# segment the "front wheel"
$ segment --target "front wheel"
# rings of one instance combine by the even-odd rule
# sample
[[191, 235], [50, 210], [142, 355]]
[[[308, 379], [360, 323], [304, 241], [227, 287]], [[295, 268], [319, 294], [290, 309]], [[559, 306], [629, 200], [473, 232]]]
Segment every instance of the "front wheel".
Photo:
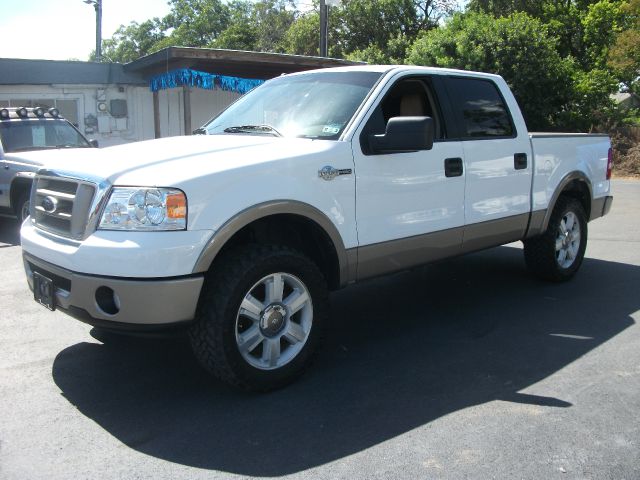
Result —
[[29, 192], [22, 192], [18, 197], [16, 208], [16, 215], [18, 216], [18, 220], [22, 223], [30, 214], [30, 201]]
[[202, 365], [217, 378], [242, 389], [256, 391], [267, 391], [281, 387], [293, 381], [303, 373], [311, 362], [320, 342], [328, 308], [328, 296], [325, 281], [315, 264], [302, 254], [287, 247], [250, 245], [228, 253], [216, 264], [206, 280], [202, 291], [195, 322], [189, 333], [194, 353]]
[[560, 197], [552, 213], [547, 230], [541, 236], [526, 240], [524, 244], [525, 261], [529, 270], [541, 279], [553, 281], [564, 281], [573, 277], [581, 265], [586, 248], [588, 231], [585, 211], [579, 201], [570, 197]]

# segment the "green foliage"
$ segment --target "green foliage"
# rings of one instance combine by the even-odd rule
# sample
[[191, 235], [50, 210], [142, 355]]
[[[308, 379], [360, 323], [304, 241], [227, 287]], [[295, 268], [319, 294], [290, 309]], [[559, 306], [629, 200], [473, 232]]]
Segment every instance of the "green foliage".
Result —
[[565, 108], [571, 95], [569, 79], [573, 65], [560, 57], [555, 48], [555, 39], [548, 35], [546, 27], [538, 20], [524, 13], [519, 13], [497, 19], [487, 14], [477, 12], [454, 16], [445, 26], [427, 33], [415, 42], [407, 58], [409, 63], [489, 72], [502, 75], [513, 90], [529, 127], [534, 130], [546, 130], [554, 127], [557, 113]]
[[576, 67], [572, 74], [572, 90], [568, 108], [558, 113], [557, 118], [557, 124], [560, 129], [581, 131], [606, 130], [621, 122], [622, 115], [609, 95], [617, 90], [617, 80], [609, 71], [597, 68], [589, 71], [584, 71]]
[[582, 22], [584, 34], [583, 39], [585, 46], [585, 62], [589, 68], [605, 68], [609, 48], [615, 41], [616, 34], [620, 29], [618, 24], [622, 21], [620, 7], [621, 1], [601, 0], [589, 6], [586, 15], [582, 18]]
[[622, 29], [616, 37], [614, 43], [609, 50], [607, 64], [617, 75], [619, 79], [629, 91], [640, 94], [640, 0], [631, 0], [621, 6], [622, 19]]
[[346, 56], [349, 60], [366, 62], [372, 64], [404, 64], [407, 51], [412, 44], [409, 38], [402, 34], [398, 34], [395, 38], [390, 38], [385, 49], [383, 49], [376, 45], [371, 45], [363, 49], [354, 51]]
[[210, 43], [207, 47], [242, 50], [252, 50], [257, 41], [258, 32], [256, 27], [252, 22], [253, 4], [246, 0], [237, 0], [228, 4], [231, 14], [230, 21], [228, 27], [217, 36], [215, 40]]
[[337, 39], [348, 58], [385, 63], [403, 63], [407, 49], [418, 36], [420, 32], [435, 28], [442, 16], [453, 11], [455, 2], [439, 0], [422, 1], [406, 0], [345, 0], [337, 13], [340, 24], [340, 37]]
[[[282, 44], [286, 53], [301, 55], [315, 56], [319, 55], [319, 38], [320, 16], [318, 11], [313, 11], [303, 15], [299, 16], [286, 32]], [[335, 56], [335, 51], [333, 51], [331, 56]], [[330, 48], [333, 42], [329, 42]], [[330, 31], [329, 36], [332, 36]]]
[[517, 12], [524, 12], [534, 16], [541, 16], [545, 3], [559, 3], [557, 2], [546, 2], [538, 0], [470, 0], [467, 6], [469, 12], [484, 13], [497, 17], [508, 16]]
[[283, 43], [285, 39], [286, 33], [293, 23], [295, 19], [295, 4], [293, 0], [265, 0], [254, 3], [251, 20], [256, 29], [256, 41], [253, 50], [267, 52], [273, 52], [284, 53]]
[[165, 30], [173, 29], [170, 38], [173, 45], [182, 46], [203, 47], [209, 44], [223, 31], [229, 26], [231, 14], [227, 5], [221, 0], [170, 0], [171, 12], [164, 18], [163, 23]]
[[[156, 18], [140, 23], [132, 22], [127, 26], [121, 25], [111, 39], [107, 39], [103, 41], [102, 50], [103, 61], [126, 63], [134, 60], [150, 53], [155, 50], [155, 45], [162, 40], [165, 36], [162, 28], [160, 19]], [[95, 52], [92, 51], [93, 59], [95, 59]]]
[[[458, 2], [451, 0], [343, 0], [340, 6], [329, 8], [329, 56], [381, 64], [413, 63], [501, 73], [511, 86], [531, 129], [587, 129], [623, 121], [623, 114], [618, 111], [609, 98], [621, 83], [631, 91], [639, 92], [640, 60], [640, 0], [469, 0], [466, 13], [452, 15]], [[187, 46], [277, 52], [305, 55], [319, 55], [319, 1], [313, 0], [313, 9], [300, 13], [292, 0], [169, 0], [171, 11], [166, 17], [120, 27], [110, 39], [104, 40], [103, 54], [106, 61], [127, 62], [168, 46]]]

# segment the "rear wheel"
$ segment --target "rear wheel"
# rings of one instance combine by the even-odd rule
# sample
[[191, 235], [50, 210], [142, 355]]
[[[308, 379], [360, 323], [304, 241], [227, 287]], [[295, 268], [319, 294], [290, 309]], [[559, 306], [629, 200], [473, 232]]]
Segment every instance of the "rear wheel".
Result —
[[587, 221], [585, 212], [580, 202], [571, 197], [560, 197], [551, 216], [547, 230], [541, 236], [526, 240], [524, 244], [525, 261], [529, 270], [541, 279], [553, 281], [564, 281], [570, 279], [580, 267], [583, 260], [587, 242]]
[[319, 345], [328, 309], [328, 296], [325, 281], [316, 265], [302, 254], [287, 247], [253, 245], [243, 247], [225, 255], [206, 279], [201, 296], [195, 322], [190, 331], [192, 347], [201, 364], [213, 375], [234, 386], [247, 390], [266, 391], [281, 387], [297, 379], [310, 364]]

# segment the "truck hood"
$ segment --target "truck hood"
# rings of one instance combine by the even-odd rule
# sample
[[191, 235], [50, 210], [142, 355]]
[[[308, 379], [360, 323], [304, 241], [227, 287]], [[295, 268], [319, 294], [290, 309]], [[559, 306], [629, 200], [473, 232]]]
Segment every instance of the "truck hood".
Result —
[[79, 149], [50, 152], [45, 168], [97, 180], [107, 180], [112, 184], [150, 186], [167, 186], [178, 185], [185, 181], [214, 173], [321, 152], [331, 149], [333, 141], [274, 137], [265, 135], [232, 134], [228, 135], [201, 135], [174, 137], [133, 143], [99, 149]]
[[80, 151], [86, 154], [87, 150], [94, 150], [96, 149], [84, 148], [74, 148], [72, 149], [48, 149], [29, 151], [10, 153], [6, 153], [0, 159], [28, 165], [41, 166], [47, 166], [52, 160], [56, 159], [63, 158], [71, 152]]

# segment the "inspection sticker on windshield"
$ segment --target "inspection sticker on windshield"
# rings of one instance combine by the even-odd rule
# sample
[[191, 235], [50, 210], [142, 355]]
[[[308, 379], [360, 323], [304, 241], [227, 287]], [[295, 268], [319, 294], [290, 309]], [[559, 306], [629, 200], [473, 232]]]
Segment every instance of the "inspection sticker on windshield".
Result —
[[331, 124], [329, 125], [325, 125], [322, 130], [323, 133], [332, 134], [336, 134], [340, 131], [341, 125], [339, 124]]

